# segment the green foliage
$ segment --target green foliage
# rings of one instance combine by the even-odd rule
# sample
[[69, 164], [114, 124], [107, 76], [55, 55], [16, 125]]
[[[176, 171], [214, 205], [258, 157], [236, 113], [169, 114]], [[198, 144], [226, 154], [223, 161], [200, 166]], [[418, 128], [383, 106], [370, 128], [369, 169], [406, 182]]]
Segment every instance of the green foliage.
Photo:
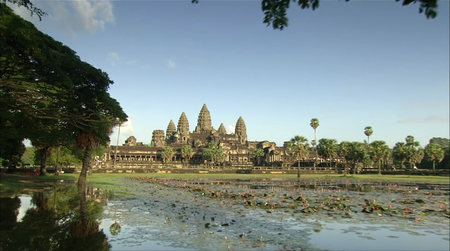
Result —
[[[61, 146], [59, 152], [59, 167], [72, 166], [81, 166], [81, 162], [82, 156], [81, 152], [78, 151], [78, 152], [74, 154], [72, 150], [65, 146]], [[50, 154], [49, 164], [55, 167], [57, 163], [57, 148], [53, 148], [52, 151], [51, 156]]]
[[7, 207], [3, 207], [4, 202], [2, 198], [2, 220], [4, 215], [8, 215], [11, 224], [5, 225], [0, 230], [0, 250], [7, 250], [110, 250], [111, 246], [108, 244], [106, 235], [99, 228], [97, 216], [103, 212], [101, 203], [95, 201], [92, 194], [91, 199], [87, 199], [84, 193], [84, 197], [78, 193], [76, 186], [64, 187], [60, 186], [53, 189], [33, 194], [31, 201], [35, 206], [26, 211], [22, 221], [17, 222], [15, 216], [17, 215], [20, 204], [20, 200], [17, 198], [10, 202]]
[[168, 163], [166, 162], [173, 159], [172, 158], [174, 154], [173, 148], [169, 146], [165, 146], [162, 151], [161, 154], [164, 163]]
[[21, 162], [24, 164], [27, 164], [34, 165], [36, 161], [35, 158], [35, 148], [31, 146], [32, 147], [26, 147], [25, 151], [22, 156], [21, 158]]
[[317, 149], [319, 156], [323, 157], [321, 158], [329, 159], [330, 164], [330, 168], [331, 166], [332, 160], [337, 156], [338, 148], [338, 144], [336, 140], [334, 139], [330, 139], [322, 138], [324, 139], [320, 139], [318, 145], [317, 144]]
[[310, 126], [315, 130], [319, 127], [320, 123], [318, 119], [316, 118], [312, 118], [310, 122]]
[[1, 165], [6, 167], [7, 166], [11, 164], [16, 164], [20, 162], [21, 158], [21, 157], [25, 151], [25, 147], [22, 139], [6, 138], [8, 139], [3, 139], [0, 143], [0, 159], [2, 159], [2, 161]]
[[309, 155], [309, 144], [307, 138], [297, 135], [289, 141], [288, 146], [288, 152], [296, 157], [297, 162], [298, 161], [302, 159], [306, 159]]
[[357, 165], [360, 163], [364, 163], [365, 165], [364, 161], [368, 159], [368, 153], [367, 148], [366, 148], [364, 143], [360, 142], [352, 142], [344, 141], [339, 144], [338, 153], [339, 157], [344, 158], [347, 165], [349, 169], [353, 169], [354, 173], [356, 172]]
[[420, 163], [424, 157], [424, 153], [423, 148], [420, 147], [420, 144], [417, 140], [416, 142], [414, 137], [410, 135], [409, 135], [405, 138], [407, 151], [406, 152], [407, 158], [411, 168], [415, 167], [415, 164]]
[[369, 139], [372, 134], [373, 134], [373, 130], [371, 126], [366, 126], [364, 129], [364, 133], [367, 137], [367, 143], [370, 143]]
[[4, 3], [9, 2], [16, 5], [20, 7], [24, 7], [25, 8], [29, 11], [31, 16], [33, 16], [33, 14], [37, 15], [40, 20], [42, 20], [42, 17], [48, 15], [48, 14], [39, 8], [35, 7], [33, 3], [32, 4], [30, 0], [2, 0], [0, 1]]
[[[287, 26], [289, 21], [287, 15], [287, 10], [289, 9], [291, 2], [298, 5], [302, 9], [310, 9], [314, 10], [318, 8], [320, 4], [320, 0], [261, 0], [261, 5], [264, 16], [263, 23], [268, 26], [272, 25], [273, 29], [283, 30]], [[401, 1], [404, 6], [414, 3], [420, 2], [419, 13], [424, 13], [428, 19], [433, 19], [437, 16], [438, 0], [394, 0], [397, 2]], [[190, 0], [195, 4], [199, 2], [199, 0]], [[346, 3], [351, 0], [345, 0]]]
[[447, 148], [450, 147], [450, 139], [439, 137], [434, 137], [428, 141], [430, 142], [428, 143], [433, 144], [437, 144], [443, 148]]
[[259, 148], [255, 148], [252, 154], [252, 156], [255, 160], [256, 159], [258, 165], [260, 164], [261, 160], [261, 158], [265, 156], [265, 154], [264, 149]]
[[425, 147], [424, 152], [426, 159], [433, 162], [433, 170], [437, 169], [436, 168], [436, 162], [440, 162], [444, 159], [445, 155], [444, 151], [440, 145], [435, 143], [430, 143]]
[[[33, 145], [41, 149], [41, 170], [45, 169], [46, 158], [51, 149], [64, 143], [78, 146], [83, 152], [83, 167], [80, 177], [85, 175], [90, 163], [91, 151], [108, 142], [112, 127], [116, 124], [116, 120], [124, 122], [128, 119], [117, 101], [109, 96], [108, 89], [113, 82], [106, 73], [81, 60], [73, 50], [36, 29], [33, 24], [22, 19], [3, 3], [1, 3], [0, 42], [0, 129], [8, 134], [16, 133], [13, 140], [22, 140], [27, 137], [32, 141]], [[19, 131], [14, 131], [14, 125], [20, 124], [29, 125]], [[31, 6], [29, 2], [20, 0], [14, 3], [24, 3], [24, 6]]]
[[188, 161], [191, 159], [194, 153], [192, 147], [189, 145], [184, 145], [181, 150], [181, 154], [184, 159]]
[[408, 157], [408, 152], [409, 150], [407, 146], [404, 142], [397, 142], [394, 147], [393, 150], [393, 156], [394, 160], [400, 163], [402, 168], [403, 166], [404, 168], [404, 163], [407, 161]]
[[111, 235], [116, 236], [114, 235], [118, 235], [121, 231], [121, 227], [119, 223], [115, 222], [110, 226], [110, 231]]
[[225, 160], [225, 154], [222, 149], [220, 149], [218, 145], [216, 143], [212, 142], [210, 143], [209, 143], [207, 148], [203, 148], [202, 151], [202, 155], [205, 161], [206, 159], [214, 164], [221, 163]]
[[370, 144], [370, 147], [369, 154], [374, 163], [377, 163], [379, 174], [381, 174], [381, 161], [386, 161], [391, 155], [391, 150], [389, 146], [384, 142], [386, 141], [375, 141]]

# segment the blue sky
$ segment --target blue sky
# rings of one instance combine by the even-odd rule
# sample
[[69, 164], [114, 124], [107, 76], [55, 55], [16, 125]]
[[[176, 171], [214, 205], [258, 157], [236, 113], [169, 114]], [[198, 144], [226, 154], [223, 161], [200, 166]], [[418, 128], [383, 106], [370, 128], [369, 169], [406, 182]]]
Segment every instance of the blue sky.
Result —
[[[433, 21], [418, 13], [418, 4], [404, 7], [395, 1], [322, 1], [320, 8], [314, 11], [301, 9], [293, 4], [289, 13], [289, 26], [282, 31], [274, 30], [262, 23], [263, 17], [259, 1], [202, 1], [194, 6], [189, 0], [167, 1], [32, 1], [50, 14], [39, 21], [23, 9], [15, 8], [16, 13], [33, 22], [41, 30], [75, 50], [83, 60], [107, 72], [114, 83], [110, 90], [111, 95], [116, 98], [129, 116], [129, 122], [121, 128], [120, 142], [133, 134], [139, 142], [150, 143], [153, 129], [166, 129], [171, 118], [176, 124], [183, 111], [188, 117], [191, 131], [195, 129], [199, 112], [203, 104], [207, 104], [215, 129], [223, 122], [230, 133], [241, 115], [246, 123], [249, 140], [269, 140], [281, 145], [295, 135], [302, 135], [312, 140], [314, 135], [309, 123], [311, 118], [319, 118], [318, 138], [333, 138], [339, 141], [362, 141], [366, 138], [363, 132], [365, 126], [372, 126], [374, 131], [370, 141], [384, 140], [391, 146], [412, 134], [423, 146], [433, 137], [449, 137], [449, 2], [440, 0], [439, 16]], [[116, 144], [117, 134], [116, 130], [111, 136], [112, 144]]]

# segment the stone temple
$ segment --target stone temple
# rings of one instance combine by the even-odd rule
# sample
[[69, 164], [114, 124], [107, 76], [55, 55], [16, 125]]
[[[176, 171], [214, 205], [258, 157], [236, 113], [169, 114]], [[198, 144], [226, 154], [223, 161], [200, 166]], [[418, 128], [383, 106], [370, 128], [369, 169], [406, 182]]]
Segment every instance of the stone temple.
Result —
[[[184, 112], [181, 113], [176, 126], [172, 119], [165, 130], [153, 130], [151, 144], [147, 146], [138, 141], [132, 136], [128, 138], [122, 146], [110, 146], [107, 156], [111, 164], [116, 157], [115, 165], [119, 167], [124, 165], [129, 166], [133, 163], [143, 167], [147, 165], [160, 164], [163, 162], [162, 152], [165, 146], [170, 146], [174, 153], [172, 159], [169, 163], [174, 165], [186, 162], [185, 161], [180, 150], [186, 145], [190, 145], [193, 150], [193, 156], [188, 160], [188, 164], [193, 165], [200, 165], [205, 163], [202, 151], [212, 142], [216, 143], [225, 155], [224, 160], [220, 165], [225, 166], [236, 166], [243, 167], [264, 163], [265, 165], [278, 166], [292, 165], [295, 161], [291, 155], [287, 152], [287, 141], [282, 148], [277, 146], [274, 142], [264, 141], [248, 141], [247, 130], [243, 117], [239, 117], [237, 120], [234, 133], [228, 134], [223, 123], [216, 130], [212, 125], [211, 115], [205, 103], [199, 113], [195, 129], [191, 132], [188, 118]], [[264, 150], [264, 155], [257, 161], [253, 154], [257, 148]]]

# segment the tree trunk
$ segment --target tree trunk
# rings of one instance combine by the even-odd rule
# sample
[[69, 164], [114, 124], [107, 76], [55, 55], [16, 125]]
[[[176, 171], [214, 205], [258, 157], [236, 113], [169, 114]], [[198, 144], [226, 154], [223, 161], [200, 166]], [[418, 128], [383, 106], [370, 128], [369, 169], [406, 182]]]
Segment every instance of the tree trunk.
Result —
[[90, 157], [92, 148], [89, 141], [89, 143], [88, 142], [87, 146], [85, 149], [82, 165], [82, 169], [78, 180], [78, 184], [79, 188], [82, 186], [86, 187], [87, 172], [89, 168], [90, 161]]
[[50, 150], [51, 152], [51, 147], [45, 147], [40, 150], [41, 156], [40, 173], [41, 176], [46, 175], [46, 166], [49, 155]]
[[316, 154], [316, 158], [314, 162], [314, 173], [316, 173], [316, 170], [317, 162], [316, 162], [318, 158], [317, 143], [318, 145], [316, 134], [316, 129], [314, 129], [314, 139], [315, 143], [314, 148]]
[[59, 160], [60, 150], [60, 146], [58, 146], [57, 151], [57, 156], [55, 170], [55, 175], [59, 175], [60, 171], [59, 166]]
[[435, 172], [436, 171], [435, 166], [435, 160], [433, 160], [433, 171]]
[[381, 174], [381, 162], [382, 161], [378, 160], [378, 172], [380, 176]]
[[298, 179], [298, 186], [300, 189], [300, 160], [298, 160], [298, 171], [297, 175]]

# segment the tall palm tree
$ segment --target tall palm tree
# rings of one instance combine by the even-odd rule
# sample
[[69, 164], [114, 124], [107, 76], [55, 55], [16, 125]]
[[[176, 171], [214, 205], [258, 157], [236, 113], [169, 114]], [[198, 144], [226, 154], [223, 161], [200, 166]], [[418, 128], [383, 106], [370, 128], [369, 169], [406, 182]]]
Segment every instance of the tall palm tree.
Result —
[[261, 159], [261, 157], [264, 157], [265, 155], [264, 149], [260, 148], [256, 148], [253, 152], [253, 159], [254, 157], [257, 161], [257, 165], [260, 165]]
[[371, 135], [373, 134], [373, 130], [371, 126], [366, 126], [364, 129], [364, 133], [367, 137], [367, 144], [370, 145], [370, 140], [369, 140]]
[[392, 155], [393, 159], [400, 163], [401, 164], [401, 168], [404, 168], [404, 164], [408, 158], [408, 148], [404, 142], [397, 142], [393, 148]]
[[431, 143], [427, 145], [424, 150], [425, 155], [428, 160], [433, 162], [433, 171], [436, 171], [435, 165], [436, 167], [436, 162], [440, 162], [444, 159], [445, 155], [445, 153], [441, 146], [439, 144], [433, 143]]
[[91, 151], [100, 145], [101, 140], [99, 135], [92, 132], [84, 132], [86, 131], [77, 133], [76, 138], [76, 143], [78, 147], [84, 151], [82, 159], [82, 167], [80, 175], [78, 181], [78, 185], [81, 186], [85, 186], [86, 184], [87, 172], [89, 168], [90, 164]]
[[163, 162], [167, 164], [168, 161], [171, 161], [173, 156], [174, 156], [174, 152], [172, 147], [168, 146], [164, 146], [164, 147], [161, 153], [161, 156], [163, 160]]
[[317, 136], [316, 131], [320, 124], [319, 120], [316, 118], [312, 118], [310, 122], [310, 126], [314, 129], [314, 138], [313, 142], [314, 142], [313, 146], [316, 153], [316, 160], [314, 162], [314, 172], [316, 172], [316, 164], [318, 156], [317, 148], [316, 147], [318, 142], [317, 141]]
[[390, 156], [391, 152], [390, 148], [389, 147], [385, 142], [386, 141], [373, 141], [375, 142], [371, 143], [370, 151], [369, 153], [373, 162], [377, 164], [379, 173], [381, 176], [381, 167], [382, 163], [381, 162], [385, 160]]
[[325, 159], [329, 159], [329, 166], [331, 169], [333, 160], [336, 157], [339, 145], [338, 146], [337, 140], [333, 139], [329, 139], [323, 138], [319, 140], [317, 147], [317, 151], [320, 156]]
[[408, 161], [410, 165], [411, 168], [414, 168], [415, 164], [419, 162], [423, 159], [423, 150], [420, 146], [420, 144], [417, 140], [416, 142], [415, 139], [412, 135], [408, 135], [405, 139], [406, 143], [406, 146], [408, 150], [407, 154], [408, 156]]
[[189, 145], [184, 145], [181, 150], [181, 154], [184, 160], [188, 162], [189, 164], [189, 162], [192, 157], [194, 153], [192, 147]]
[[305, 137], [297, 135], [295, 137], [291, 139], [288, 145], [288, 149], [289, 153], [295, 155], [298, 163], [298, 183], [300, 180], [300, 160], [306, 158], [309, 154], [309, 145], [308, 141]]

